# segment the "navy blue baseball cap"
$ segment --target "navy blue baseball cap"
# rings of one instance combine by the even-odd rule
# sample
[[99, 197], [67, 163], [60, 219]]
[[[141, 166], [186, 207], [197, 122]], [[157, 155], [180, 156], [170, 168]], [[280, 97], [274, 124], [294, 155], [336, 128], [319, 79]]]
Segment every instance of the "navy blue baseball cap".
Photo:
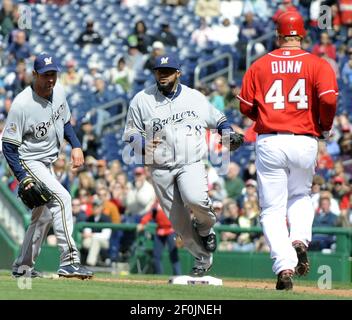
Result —
[[42, 74], [49, 71], [54, 71], [59, 72], [60, 70], [57, 63], [56, 59], [53, 56], [46, 53], [40, 53], [36, 58], [34, 62], [34, 69], [37, 73]]
[[180, 63], [178, 59], [175, 55], [171, 55], [164, 55], [156, 57], [155, 62], [154, 70], [162, 68], [170, 68], [179, 70], [181, 66], [180, 67]]

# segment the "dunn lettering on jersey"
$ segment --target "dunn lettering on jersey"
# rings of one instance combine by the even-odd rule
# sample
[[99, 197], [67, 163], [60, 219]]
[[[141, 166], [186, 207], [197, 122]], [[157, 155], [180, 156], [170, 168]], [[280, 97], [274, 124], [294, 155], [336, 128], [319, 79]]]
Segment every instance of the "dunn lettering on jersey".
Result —
[[301, 71], [302, 65], [302, 61], [295, 61], [290, 60], [286, 61], [272, 61], [271, 64], [272, 74], [283, 73], [300, 73]]

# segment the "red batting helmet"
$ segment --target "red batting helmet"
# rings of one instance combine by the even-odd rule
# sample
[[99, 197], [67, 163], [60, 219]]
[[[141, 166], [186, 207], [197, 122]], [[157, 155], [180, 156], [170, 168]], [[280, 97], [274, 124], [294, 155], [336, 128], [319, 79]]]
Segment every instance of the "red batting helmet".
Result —
[[278, 19], [277, 24], [277, 31], [279, 35], [286, 36], [299, 36], [303, 37], [306, 35], [306, 31], [304, 27], [304, 22], [302, 17], [298, 12], [288, 11], [286, 12], [281, 14]]

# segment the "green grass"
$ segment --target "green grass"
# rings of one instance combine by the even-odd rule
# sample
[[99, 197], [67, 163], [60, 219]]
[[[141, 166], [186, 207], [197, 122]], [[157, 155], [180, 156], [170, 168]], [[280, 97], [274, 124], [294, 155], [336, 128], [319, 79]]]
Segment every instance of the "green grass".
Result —
[[[147, 283], [130, 283], [104, 282], [104, 278], [112, 278], [112, 275], [98, 275], [96, 280], [86, 281], [75, 279], [32, 279], [32, 289], [22, 290], [18, 288], [17, 280], [10, 277], [8, 273], [0, 272], [0, 299], [40, 299], [44, 300], [61, 299], [91, 299], [98, 300], [102, 299], [131, 300], [161, 300], [165, 299], [172, 300], [192, 300], [196, 299], [205, 300], [237, 300], [241, 299], [250, 300], [256, 299], [277, 300], [296, 300], [348, 299], [331, 294], [327, 295], [322, 295], [315, 293], [283, 292], [279, 292], [273, 289], [257, 289], [220, 287], [195, 285], [197, 286], [189, 286], [171, 285], [167, 284], [168, 277], [142, 276], [132, 276], [124, 277], [124, 279], [139, 280], [145, 280]], [[156, 280], [164, 282], [166, 284], [155, 284]], [[306, 281], [303, 285], [307, 286]]]

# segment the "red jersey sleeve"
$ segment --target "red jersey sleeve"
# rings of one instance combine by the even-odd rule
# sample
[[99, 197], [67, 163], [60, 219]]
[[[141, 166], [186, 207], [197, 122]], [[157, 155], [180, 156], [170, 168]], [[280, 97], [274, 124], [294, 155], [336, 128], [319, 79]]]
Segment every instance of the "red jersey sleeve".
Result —
[[253, 66], [248, 69], [243, 78], [241, 91], [239, 95], [237, 97], [240, 101], [240, 111], [245, 115], [254, 121], [256, 121], [258, 114], [257, 110], [257, 106], [255, 104], [255, 81], [254, 77]]
[[319, 66], [317, 71], [316, 84], [316, 90], [318, 95], [319, 101], [319, 106], [320, 126], [323, 131], [328, 131], [331, 129], [336, 111], [336, 105], [337, 101], [336, 97], [338, 94], [338, 87], [335, 73], [330, 65], [327, 61], [323, 60]]

